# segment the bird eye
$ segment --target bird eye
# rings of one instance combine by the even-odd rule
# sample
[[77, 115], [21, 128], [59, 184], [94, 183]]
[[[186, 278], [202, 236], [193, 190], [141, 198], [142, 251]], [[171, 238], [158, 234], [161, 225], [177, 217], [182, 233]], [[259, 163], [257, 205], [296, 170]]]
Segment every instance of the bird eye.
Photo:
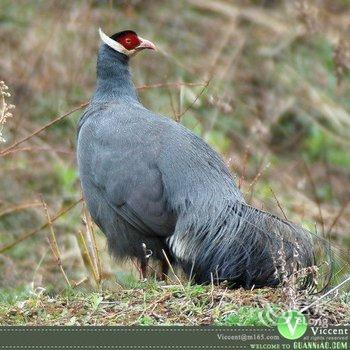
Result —
[[126, 38], [126, 40], [125, 40], [127, 44], [131, 44], [131, 39], [130, 38]]

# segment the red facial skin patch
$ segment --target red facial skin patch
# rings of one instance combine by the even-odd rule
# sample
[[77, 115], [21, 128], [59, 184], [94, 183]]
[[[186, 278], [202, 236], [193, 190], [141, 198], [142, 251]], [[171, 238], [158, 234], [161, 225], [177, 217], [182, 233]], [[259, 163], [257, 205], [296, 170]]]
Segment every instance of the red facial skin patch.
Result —
[[128, 50], [132, 50], [136, 48], [139, 44], [140, 46], [140, 41], [138, 37], [135, 33], [131, 32], [126, 32], [116, 38], [116, 41], [122, 45]]

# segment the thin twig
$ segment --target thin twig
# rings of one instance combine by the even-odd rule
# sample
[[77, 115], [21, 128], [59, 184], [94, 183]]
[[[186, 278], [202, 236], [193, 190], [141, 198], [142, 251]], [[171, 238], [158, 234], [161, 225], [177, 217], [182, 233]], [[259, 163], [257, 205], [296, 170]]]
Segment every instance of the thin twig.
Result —
[[78, 231], [79, 235], [84, 248], [84, 255], [86, 256], [94, 277], [94, 281], [95, 280], [97, 284], [99, 280], [99, 277], [92, 259], [87, 246], [85, 238], [81, 230]]
[[99, 282], [101, 282], [102, 278], [102, 268], [100, 256], [99, 251], [97, 245], [96, 235], [95, 231], [93, 227], [93, 224], [90, 217], [91, 230], [93, 243], [93, 247], [96, 257], [97, 265], [96, 265], [99, 277]]
[[211, 302], [209, 308], [211, 309], [213, 307], [214, 303], [214, 292], [215, 288], [214, 285], [214, 279], [212, 271], [210, 274], [211, 280], [211, 286], [210, 290]]
[[[90, 102], [85, 102], [79, 106], [74, 108], [70, 111], [62, 115], [57, 117], [53, 120], [47, 124], [33, 132], [29, 135], [15, 142], [8, 147], [0, 151], [0, 156], [3, 156], [11, 152], [12, 153], [14, 152], [13, 149], [32, 138], [63, 119], [77, 111], [87, 106]], [[142, 90], [150, 88], [168, 87], [193, 86], [204, 86], [202, 91], [195, 101], [191, 104], [187, 110], [185, 110], [183, 114], [185, 114], [189, 108], [193, 107], [192, 106], [203, 92], [208, 85], [209, 81], [205, 83], [186, 83], [182, 82], [168, 83], [161, 83], [146, 85], [142, 85], [135, 88], [138, 90]]]
[[99, 254], [99, 252], [97, 248], [97, 244], [94, 230], [92, 221], [86, 209], [85, 202], [83, 204], [83, 219], [86, 229], [86, 233], [90, 246], [90, 251], [91, 249], [94, 265], [94, 267], [96, 272], [97, 278], [96, 282], [99, 284], [101, 281], [102, 270], [101, 265]]
[[75, 153], [72, 151], [61, 149], [54, 149], [51, 147], [23, 147], [21, 148], [17, 148], [10, 150], [3, 154], [0, 155], [3, 156], [7, 156], [14, 153], [21, 152], [34, 152], [43, 151], [59, 153], [69, 155], [71, 155]]
[[334, 218], [328, 230], [327, 231], [326, 235], [328, 236], [331, 232], [334, 227], [340, 218], [343, 214], [345, 210], [349, 204], [350, 202], [350, 198], [348, 198], [348, 199], [342, 206], [338, 213]]
[[223, 293], [222, 294], [222, 295], [218, 304], [217, 308], [220, 309], [222, 303], [224, 298], [225, 297], [228, 290], [228, 288], [226, 287]]
[[30, 208], [41, 206], [41, 203], [39, 202], [32, 202], [30, 203], [25, 203], [10, 207], [7, 208], [0, 212], [0, 217], [6, 215], [11, 214], [15, 212]]
[[275, 199], [277, 204], [283, 215], [285, 219], [285, 220], [289, 220], [288, 219], [284, 211], [282, 206], [277, 197], [272, 188], [270, 186], [270, 191], [271, 191]]
[[317, 205], [319, 214], [320, 221], [321, 221], [322, 232], [323, 236], [325, 232], [325, 224], [322, 212], [321, 203], [320, 199], [317, 193], [317, 188], [309, 168], [305, 160], [303, 158], [303, 162], [306, 172], [306, 173], [309, 179], [310, 184], [312, 188], [314, 199]]
[[187, 113], [187, 111], [191, 109], [197, 101], [207, 88], [210, 83], [211, 79], [211, 77], [204, 85], [201, 91], [196, 96], [192, 102], [184, 111], [177, 115], [177, 119], [180, 120], [181, 120], [182, 116]]
[[243, 184], [245, 180], [247, 167], [248, 159], [248, 158], [250, 154], [249, 147], [247, 147], [244, 154], [243, 165], [243, 166], [242, 172], [238, 180], [238, 188], [241, 189]]
[[174, 105], [173, 98], [172, 94], [170, 90], [168, 90], [169, 99], [170, 101], [170, 105], [172, 110], [173, 118], [176, 122], [180, 122], [180, 119], [178, 119], [177, 112]]
[[84, 247], [85, 252], [83, 253], [87, 256], [88, 262], [92, 270], [94, 279], [97, 285], [99, 286], [102, 280], [102, 274], [103, 276], [100, 258], [96, 240], [94, 228], [93, 223], [86, 209], [85, 201], [83, 202], [82, 217], [82, 221], [86, 229], [85, 233], [87, 240], [87, 242], [81, 230], [79, 234]]
[[170, 262], [165, 251], [164, 250], [163, 248], [162, 250], [163, 254], [169, 267], [171, 271], [175, 277], [177, 281], [185, 292], [185, 287], [183, 285], [181, 281], [176, 274], [173, 268], [173, 267]]
[[247, 192], [250, 191], [249, 200], [248, 202], [251, 203], [253, 197], [254, 191], [255, 186], [263, 174], [270, 165], [270, 162], [268, 162], [262, 169], [262, 167], [264, 163], [265, 155], [264, 155], [258, 167], [258, 170], [255, 176], [252, 181], [248, 186], [248, 188]]
[[342, 282], [333, 288], [328, 291], [328, 292], [324, 294], [319, 298], [317, 299], [313, 302], [299, 311], [303, 312], [302, 313], [309, 309], [309, 308], [317, 303], [318, 303], [327, 296], [336, 291], [342, 286], [348, 282], [350, 282], [350, 276], [347, 278]]
[[72, 287], [70, 282], [65, 272], [62, 264], [61, 253], [59, 247], [57, 243], [56, 237], [53, 226], [52, 222], [47, 205], [43, 198], [42, 199], [42, 203], [47, 219], [48, 224], [50, 231], [51, 237], [52, 238], [48, 237], [49, 244], [52, 252], [55, 258], [57, 264], [60, 269], [65, 280], [67, 284], [70, 288]]
[[77, 282], [74, 282], [73, 280], [73, 286], [76, 287], [77, 287], [88, 280], [88, 277], [84, 277], [84, 278]]
[[64, 114], [56, 118], [47, 124], [25, 137], [20, 140], [15, 142], [11, 145], [0, 152], [0, 156], [1, 156], [7, 153], [15, 148], [19, 145], [27, 141], [45, 130], [63, 119], [75, 112], [83, 108], [88, 105], [88, 103], [84, 103], [79, 106]]
[[[0, 253], [3, 253], [8, 250], [12, 248], [21, 242], [33, 236], [49, 226], [49, 222], [47, 222], [40, 227], [29, 232], [24, 234], [14, 241], [0, 248]], [[83, 198], [80, 198], [80, 199], [67, 207], [61, 211], [52, 218], [51, 217], [51, 222], [55, 221], [68, 212], [83, 200]]]
[[173, 82], [169, 83], [160, 83], [145, 85], [141, 85], [136, 88], [138, 90], [142, 90], [151, 88], [170, 87], [192, 86], [205, 86], [206, 82], [196, 83], [177, 82]]

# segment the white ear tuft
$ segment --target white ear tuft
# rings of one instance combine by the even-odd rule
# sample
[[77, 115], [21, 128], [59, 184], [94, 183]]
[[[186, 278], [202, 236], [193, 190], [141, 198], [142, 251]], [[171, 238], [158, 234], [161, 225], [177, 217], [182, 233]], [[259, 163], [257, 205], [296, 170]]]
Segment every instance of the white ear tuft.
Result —
[[99, 28], [99, 34], [102, 41], [107, 45], [118, 52], [122, 53], [128, 56], [130, 56], [130, 53], [132, 53], [128, 50], [122, 45], [116, 41], [107, 36], [102, 30], [103, 29]]

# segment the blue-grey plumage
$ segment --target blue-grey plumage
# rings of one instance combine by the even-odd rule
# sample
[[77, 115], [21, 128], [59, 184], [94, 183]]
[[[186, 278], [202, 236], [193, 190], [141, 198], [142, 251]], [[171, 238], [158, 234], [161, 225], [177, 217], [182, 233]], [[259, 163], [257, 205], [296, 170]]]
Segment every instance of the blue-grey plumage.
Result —
[[[198, 283], [227, 280], [233, 285], [250, 288], [254, 286], [275, 286], [280, 282], [279, 265], [279, 255], [284, 256], [283, 273], [291, 274], [294, 266], [300, 268], [314, 265], [312, 241], [310, 234], [298, 226], [247, 205], [232, 176], [220, 156], [200, 138], [180, 124], [151, 112], [140, 103], [129, 72], [127, 51], [120, 52], [119, 46], [113, 47], [105, 39], [99, 50], [97, 64], [97, 83], [95, 92], [78, 125], [77, 152], [79, 173], [85, 199], [92, 217], [107, 237], [111, 251], [119, 259], [134, 257], [144, 260], [143, 244], [153, 252], [152, 257], [160, 261], [164, 260], [163, 249], [168, 255], [169, 259], [183, 268]], [[120, 45], [118, 33], [111, 37]], [[137, 51], [137, 47], [131, 49], [133, 54]]]

